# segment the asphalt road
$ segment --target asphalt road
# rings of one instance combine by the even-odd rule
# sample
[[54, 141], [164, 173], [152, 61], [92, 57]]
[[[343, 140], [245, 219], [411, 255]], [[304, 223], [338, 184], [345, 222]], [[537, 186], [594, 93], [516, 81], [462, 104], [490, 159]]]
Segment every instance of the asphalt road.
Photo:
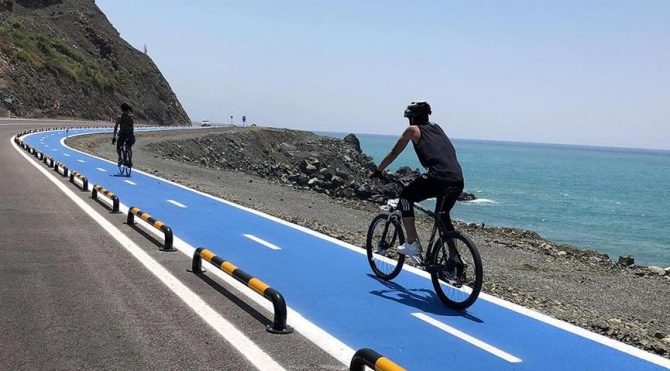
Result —
[[[0, 260], [0, 368], [5, 369], [254, 369], [260, 367], [249, 360], [248, 349], [240, 350], [200, 316], [95, 221], [16, 151], [10, 143], [11, 136], [27, 128], [83, 125], [77, 123], [0, 120]], [[346, 365], [339, 362], [299, 334], [276, 335], [265, 332], [265, 325], [272, 321], [272, 313], [242, 299], [235, 289], [211, 275], [198, 276], [188, 271], [190, 260], [181, 254], [160, 252], [155, 241], [125, 224], [123, 215], [112, 214], [85, 192], [78, 192], [78, 197], [99, 212], [101, 217], [115, 225], [139, 247], [216, 312], [241, 332], [279, 367], [290, 369], [347, 369]]]

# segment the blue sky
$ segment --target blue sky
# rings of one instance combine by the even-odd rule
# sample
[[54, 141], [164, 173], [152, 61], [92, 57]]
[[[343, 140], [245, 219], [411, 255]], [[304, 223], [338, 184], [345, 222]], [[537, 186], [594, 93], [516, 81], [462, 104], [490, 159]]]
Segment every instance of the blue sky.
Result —
[[238, 124], [242, 115], [260, 125], [327, 131], [388, 134], [400, 134], [407, 124], [401, 113], [409, 101], [426, 98], [433, 107], [432, 120], [442, 125], [451, 137], [464, 138], [670, 149], [670, 1], [336, 1], [96, 0], [123, 38], [140, 50], [145, 46], [193, 120], [230, 121], [230, 114]]

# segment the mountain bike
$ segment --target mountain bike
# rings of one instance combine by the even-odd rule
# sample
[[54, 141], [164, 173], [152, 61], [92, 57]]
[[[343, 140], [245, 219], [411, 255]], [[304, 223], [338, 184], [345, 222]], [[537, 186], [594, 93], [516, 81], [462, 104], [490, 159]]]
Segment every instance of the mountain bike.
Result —
[[121, 151], [122, 159], [120, 163], [118, 164], [120, 175], [130, 177], [132, 170], [132, 150], [128, 140], [127, 139], [123, 141]]
[[[419, 256], [408, 256], [414, 265], [430, 273], [432, 283], [435, 291], [442, 302], [448, 307], [459, 310], [467, 308], [475, 302], [480, 292], [483, 282], [483, 267], [478, 250], [474, 242], [464, 233], [457, 231], [449, 231], [441, 217], [444, 212], [440, 212], [444, 198], [436, 206], [435, 212], [428, 210], [419, 204], [414, 204], [415, 208], [433, 218], [434, 222], [425, 257]], [[406, 260], [406, 256], [397, 252], [397, 248], [405, 242], [401, 216], [397, 206], [398, 200], [388, 200], [386, 205], [382, 207], [383, 212], [373, 219], [368, 229], [366, 243], [367, 256], [369, 264], [376, 276], [383, 280], [391, 280], [399, 274]], [[404, 183], [395, 181], [405, 187]]]

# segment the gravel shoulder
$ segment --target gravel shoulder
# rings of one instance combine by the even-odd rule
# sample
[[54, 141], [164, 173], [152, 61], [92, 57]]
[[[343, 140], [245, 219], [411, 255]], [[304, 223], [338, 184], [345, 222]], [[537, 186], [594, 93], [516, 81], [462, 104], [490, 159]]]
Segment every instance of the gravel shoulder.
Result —
[[[508, 228], [459, 223], [457, 228], [469, 234], [477, 243], [484, 263], [485, 279], [483, 291], [496, 296], [670, 359], [670, 274], [656, 271], [647, 267], [625, 266], [613, 262], [605, 255], [551, 242], [530, 231]], [[256, 175], [247, 168], [242, 171], [175, 159], [158, 150], [161, 143], [179, 141], [184, 144], [193, 143], [205, 135], [265, 129], [259, 128], [216, 128], [196, 131], [170, 131], [147, 133], [136, 133], [137, 143], [134, 147], [134, 162], [137, 169], [160, 176], [184, 185], [318, 231], [363, 248], [367, 226], [379, 209], [379, 205], [371, 202], [336, 197]], [[116, 154], [109, 135], [90, 135], [70, 138], [67, 145], [115, 161]], [[419, 235], [427, 237], [429, 225], [426, 220], [419, 222]]]

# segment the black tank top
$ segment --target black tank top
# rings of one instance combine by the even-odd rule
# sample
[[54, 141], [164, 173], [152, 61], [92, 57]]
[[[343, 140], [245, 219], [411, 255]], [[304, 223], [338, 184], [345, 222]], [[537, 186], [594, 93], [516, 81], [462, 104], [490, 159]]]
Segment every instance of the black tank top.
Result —
[[428, 174], [433, 177], [440, 180], [455, 182], [463, 182], [462, 170], [456, 156], [455, 150], [451, 142], [439, 125], [432, 123], [418, 126], [421, 133], [419, 141], [413, 144], [414, 148], [422, 166], [428, 169]]
[[119, 116], [118, 117], [116, 122], [119, 124], [119, 134], [133, 134], [134, 130], [134, 121], [131, 115], [129, 114], [124, 113]]

